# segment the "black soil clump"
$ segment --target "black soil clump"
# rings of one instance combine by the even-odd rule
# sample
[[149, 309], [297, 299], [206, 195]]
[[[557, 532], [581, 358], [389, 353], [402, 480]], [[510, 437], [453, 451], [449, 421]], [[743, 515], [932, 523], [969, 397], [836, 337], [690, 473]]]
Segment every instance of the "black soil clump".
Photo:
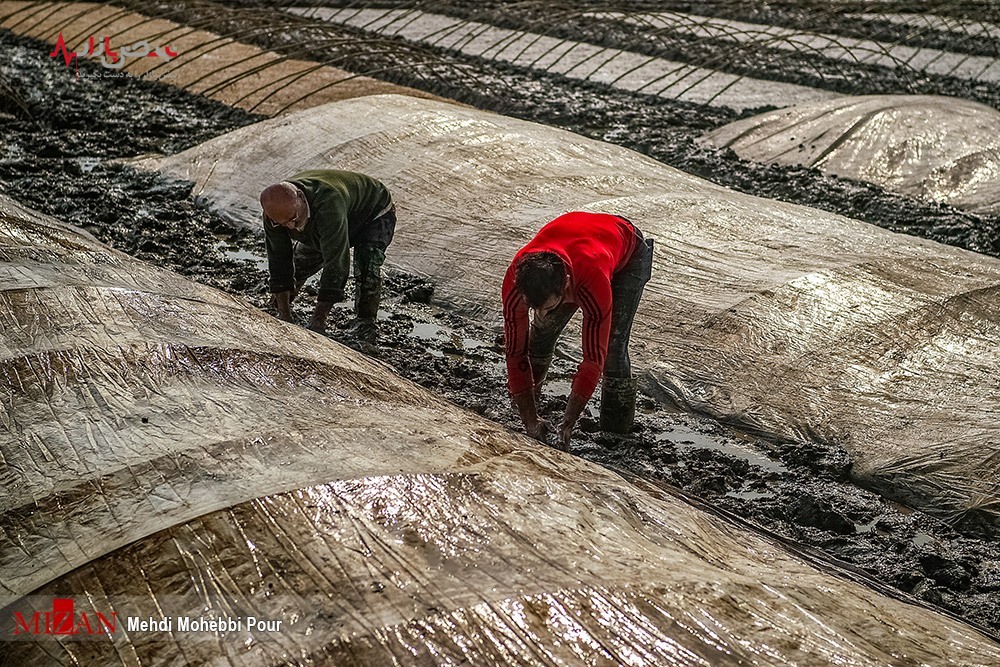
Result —
[[[0, 108], [6, 128], [0, 174], [4, 195], [88, 230], [116, 248], [243, 297], [268, 309], [262, 241], [250, 232], [235, 233], [221, 219], [191, 203], [190, 184], [168, 181], [118, 161], [146, 153], [171, 153], [253, 121], [254, 117], [156, 83], [128, 79], [76, 78], [42, 44], [0, 33], [0, 97], [9, 98]], [[963, 535], [929, 516], [892, 503], [849, 482], [851, 459], [835, 445], [766, 441], [660, 403], [651, 391], [640, 396], [636, 428], [626, 437], [599, 432], [593, 400], [579, 423], [572, 453], [654, 483], [670, 485], [765, 531], [848, 564], [880, 582], [997, 633], [1000, 629], [1000, 548], [995, 540]], [[551, 77], [498, 69], [488, 76], [504, 77], [525, 96], [493, 104], [585, 134], [639, 148], [652, 155], [724, 174], [758, 195], [777, 189], [800, 202], [831, 188], [832, 180], [808, 171], [789, 181], [790, 170], [768, 170], [698, 146], [693, 140], [700, 131], [733, 119], [732, 112], [627, 95]], [[521, 426], [506, 396], [506, 371], [496, 323], [472, 320], [433, 305], [434, 285], [425, 278], [389, 271], [387, 275], [375, 354], [403, 375], [470, 410], [515, 430]], [[563, 409], [577, 360], [567, 352], [555, 360], [543, 399], [542, 412], [557, 419]], [[328, 336], [349, 346], [365, 347], [349, 336], [350, 309], [343, 303], [332, 312]], [[893, 205], [898, 224], [919, 220], [922, 205], [902, 200]], [[308, 285], [293, 307], [300, 323], [306, 321], [315, 293]], [[833, 197], [840, 207], [860, 195], [853, 191]], [[888, 194], [872, 191], [871, 200], [886, 203]]]

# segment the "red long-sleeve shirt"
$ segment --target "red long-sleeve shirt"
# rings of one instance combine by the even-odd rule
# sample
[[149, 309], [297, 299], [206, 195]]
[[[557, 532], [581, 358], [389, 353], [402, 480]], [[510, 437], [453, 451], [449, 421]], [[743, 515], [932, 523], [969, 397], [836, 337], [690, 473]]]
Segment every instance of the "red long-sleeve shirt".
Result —
[[618, 216], [600, 213], [572, 212], [558, 217], [542, 227], [533, 239], [516, 254], [504, 277], [502, 295], [509, 391], [513, 395], [533, 388], [534, 382], [528, 356], [529, 309], [522, 296], [515, 288], [515, 267], [519, 259], [527, 253], [549, 251], [559, 255], [564, 261], [570, 275], [570, 288], [563, 301], [581, 307], [583, 314], [583, 361], [579, 366], [572, 385], [572, 392], [587, 399], [593, 394], [604, 368], [610, 335], [612, 298], [611, 277], [626, 264], [635, 247], [636, 237], [633, 225]]

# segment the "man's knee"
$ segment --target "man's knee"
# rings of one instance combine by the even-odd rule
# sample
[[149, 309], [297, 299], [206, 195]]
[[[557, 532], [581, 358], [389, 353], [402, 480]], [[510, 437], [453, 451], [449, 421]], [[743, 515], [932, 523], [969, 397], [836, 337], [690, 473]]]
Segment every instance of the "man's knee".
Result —
[[358, 244], [379, 246], [384, 251], [391, 243], [393, 239], [396, 223], [396, 216], [394, 205], [390, 210], [370, 222], [364, 227], [358, 240]]
[[379, 277], [381, 267], [385, 260], [385, 248], [376, 244], [370, 243], [360, 243], [354, 247], [354, 274], [357, 279], [362, 280], [368, 280]]

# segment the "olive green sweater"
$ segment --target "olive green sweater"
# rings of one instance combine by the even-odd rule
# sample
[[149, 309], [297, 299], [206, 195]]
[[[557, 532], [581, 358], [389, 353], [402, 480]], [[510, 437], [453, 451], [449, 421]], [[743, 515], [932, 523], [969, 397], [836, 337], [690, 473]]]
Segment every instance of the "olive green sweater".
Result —
[[298, 173], [288, 181], [303, 192], [309, 205], [310, 216], [301, 232], [276, 225], [264, 216], [265, 239], [270, 277], [269, 288], [273, 294], [294, 289], [293, 241], [297, 241], [321, 253], [324, 261], [320, 279], [318, 299], [322, 301], [337, 302], [344, 300], [344, 290], [350, 271], [349, 248], [353, 246], [360, 230], [391, 204], [391, 195], [382, 183], [364, 174], [335, 170], [312, 170]]

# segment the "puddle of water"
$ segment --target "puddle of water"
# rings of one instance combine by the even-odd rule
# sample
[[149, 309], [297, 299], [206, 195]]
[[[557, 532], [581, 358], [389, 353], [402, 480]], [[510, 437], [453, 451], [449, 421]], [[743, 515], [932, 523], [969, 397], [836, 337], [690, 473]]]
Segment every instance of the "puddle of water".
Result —
[[568, 397], [572, 387], [572, 380], [559, 379], [559, 380], [547, 381], [542, 387], [543, 394], [554, 397]]
[[229, 243], [230, 236], [227, 234], [215, 234], [218, 241], [216, 248], [221, 254], [227, 258], [239, 261], [246, 260], [251, 262], [259, 268], [263, 270], [267, 270], [267, 261], [266, 257], [252, 251], [239, 248]]
[[421, 340], [440, 343], [450, 345], [452, 349], [444, 350], [437, 349], [433, 346], [427, 346], [426, 350], [432, 357], [441, 358], [446, 355], [453, 356], [462, 356], [464, 348], [463, 340], [460, 336], [450, 329], [434, 323], [424, 323], [418, 322], [413, 325], [410, 335]]
[[753, 501], [763, 499], [769, 499], [774, 497], [774, 494], [769, 492], [760, 492], [748, 490], [743, 491], [730, 491], [725, 494], [728, 498], [729, 497]]
[[743, 459], [770, 472], [779, 473], [785, 473], [790, 472], [785, 466], [751, 449], [732, 443], [717, 436], [709, 435], [697, 432], [686, 427], [677, 425], [667, 431], [657, 434], [656, 439], [662, 441], [669, 441], [679, 448], [685, 448], [689, 449], [700, 448], [714, 450], [738, 458]]
[[878, 517], [867, 523], [855, 525], [855, 533], [869, 533], [873, 531], [878, 521]]
[[237, 260], [248, 260], [250, 261], [262, 269], [267, 269], [267, 259], [251, 251], [237, 249], [233, 250], [224, 248], [220, 248], [221, 251], [227, 258]]
[[[423, 322], [418, 322], [413, 325], [410, 335], [421, 340], [446, 343], [460, 350], [470, 350], [478, 348], [487, 348], [492, 347], [489, 343], [473, 338], [462, 338], [455, 331], [435, 323]], [[441, 356], [439, 353], [433, 356]]]
[[91, 172], [101, 163], [100, 159], [93, 157], [82, 157], [77, 159], [82, 172], [87, 173]]
[[443, 327], [433, 323], [414, 323], [410, 335], [423, 340], [438, 341], [448, 341], [452, 338], [453, 334], [448, 333]]

